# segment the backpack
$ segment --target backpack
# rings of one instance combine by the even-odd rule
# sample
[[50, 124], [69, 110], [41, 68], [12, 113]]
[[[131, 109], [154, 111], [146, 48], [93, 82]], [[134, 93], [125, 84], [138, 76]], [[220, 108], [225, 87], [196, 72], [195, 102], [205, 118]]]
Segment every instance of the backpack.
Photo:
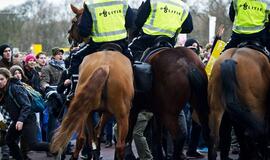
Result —
[[[35, 90], [29, 85], [25, 83], [22, 83], [22, 85], [26, 90], [28, 93], [29, 98], [31, 103], [31, 110], [37, 113], [42, 112], [44, 111], [45, 107], [45, 102], [42, 97], [42, 96], [39, 92]], [[14, 101], [16, 105], [20, 108], [22, 107], [18, 104], [11, 91], [11, 88], [9, 88], [9, 94]]]

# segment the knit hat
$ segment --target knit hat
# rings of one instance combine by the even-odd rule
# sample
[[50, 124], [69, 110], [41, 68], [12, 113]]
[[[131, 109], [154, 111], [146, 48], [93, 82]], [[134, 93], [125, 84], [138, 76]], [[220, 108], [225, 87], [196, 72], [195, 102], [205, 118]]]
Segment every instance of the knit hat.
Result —
[[32, 54], [28, 54], [25, 58], [25, 63], [27, 64], [31, 59], [36, 61], [36, 57]]
[[4, 44], [0, 46], [0, 56], [3, 56], [3, 53], [6, 48], [11, 48], [8, 44]]
[[17, 70], [21, 72], [20, 73], [24, 76], [24, 72], [22, 68], [18, 65], [13, 65], [10, 69], [11, 74], [14, 75], [15, 74], [15, 70], [16, 72]]
[[15, 74], [15, 71], [19, 71], [21, 73], [22, 77], [22, 79], [26, 81], [27, 80], [29, 79], [25, 76], [25, 75], [24, 71], [21, 66], [17, 65], [13, 65], [9, 70], [10, 71], [12, 76], [16, 75]]
[[52, 54], [53, 56], [57, 55], [58, 52], [60, 52], [64, 53], [64, 51], [58, 47], [54, 47], [53, 49], [52, 47]]

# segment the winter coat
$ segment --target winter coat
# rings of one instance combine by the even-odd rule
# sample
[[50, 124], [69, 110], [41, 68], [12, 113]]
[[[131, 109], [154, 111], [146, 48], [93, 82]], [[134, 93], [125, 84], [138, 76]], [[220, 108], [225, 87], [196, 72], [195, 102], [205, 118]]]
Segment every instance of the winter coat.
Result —
[[37, 91], [41, 93], [41, 84], [40, 84], [41, 82], [39, 74], [37, 70], [35, 69], [30, 69], [30, 70], [25, 67], [24, 68], [25, 75], [28, 79], [28, 81], [26, 83], [28, 84]]
[[[15, 122], [18, 121], [25, 122], [26, 120], [30, 118], [34, 118], [35, 114], [34, 113], [31, 109], [31, 104], [27, 90], [22, 85], [20, 80], [13, 78], [12, 78], [8, 81], [7, 86], [4, 92], [4, 96], [2, 100], [1, 99], [1, 103], [6, 111], [9, 113], [11, 120]], [[9, 93], [9, 89], [10, 90], [14, 98], [16, 99], [16, 102], [15, 102], [14, 100]], [[18, 106], [16, 105], [17, 102], [20, 105]]]
[[55, 65], [55, 63], [51, 63], [54, 61], [50, 61], [48, 65], [43, 68], [42, 67], [41, 74], [41, 85], [44, 89], [46, 87], [43, 87], [47, 84], [49, 84], [51, 86], [57, 86], [60, 79], [62, 73], [64, 69], [63, 67]]

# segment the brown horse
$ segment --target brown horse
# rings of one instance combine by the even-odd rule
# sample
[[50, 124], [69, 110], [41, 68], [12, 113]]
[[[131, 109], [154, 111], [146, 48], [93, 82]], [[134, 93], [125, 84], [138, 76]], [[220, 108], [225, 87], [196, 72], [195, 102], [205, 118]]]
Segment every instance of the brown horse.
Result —
[[[248, 48], [234, 48], [225, 51], [218, 59], [215, 63], [209, 80], [208, 97], [210, 107], [209, 124], [211, 131], [211, 144], [209, 150], [209, 159], [216, 159], [216, 150], [218, 146], [219, 138], [219, 130], [222, 117], [225, 111], [229, 114], [230, 118], [236, 123], [236, 129], [243, 131], [238, 138], [241, 148], [240, 155], [240, 159], [248, 159], [253, 160], [262, 158], [264, 156], [267, 143], [267, 125], [269, 122], [269, 109], [270, 69], [269, 59], [264, 55], [258, 51]], [[260, 150], [261, 157], [259, 156], [253, 151]], [[254, 140], [258, 144], [254, 147]]]
[[[118, 134], [116, 148], [117, 153], [119, 159], [123, 159], [124, 153], [125, 140], [128, 130], [128, 120], [131, 102], [134, 93], [133, 84], [133, 74], [131, 64], [128, 58], [127, 58], [119, 52], [115, 51], [99, 51], [101, 52], [96, 52], [85, 57], [81, 65], [80, 64], [79, 78], [74, 97], [72, 100], [67, 113], [60, 127], [54, 135], [51, 147], [52, 152], [56, 152], [61, 153], [67, 144], [73, 132], [82, 132], [87, 124], [89, 130], [90, 136], [89, 138], [92, 143], [92, 149], [99, 149], [99, 144], [98, 140], [100, 136], [103, 127], [108, 118], [112, 115], [115, 117], [118, 127]], [[94, 129], [92, 121], [92, 115], [94, 111], [101, 111], [104, 113], [102, 116], [97, 128]], [[75, 39], [74, 30], [76, 31], [77, 21], [74, 21], [69, 36], [71, 39]], [[71, 9], [77, 14], [82, 14], [81, 10], [74, 8]], [[80, 40], [76, 39], [77, 43]]]
[[148, 62], [152, 66], [153, 76], [153, 84], [150, 99], [150, 105], [142, 106], [134, 105], [130, 117], [130, 129], [128, 138], [131, 138], [132, 128], [136, 121], [136, 117], [140, 110], [145, 109], [153, 112], [154, 114], [165, 128], [167, 128], [172, 136], [174, 143], [174, 159], [180, 160], [181, 158], [182, 139], [180, 125], [178, 119], [180, 112], [187, 102], [189, 102], [197, 114], [201, 124], [203, 127], [204, 135], [206, 138], [209, 133], [208, 124], [208, 115], [207, 90], [208, 82], [204, 66], [196, 54], [190, 49], [183, 47], [179, 47], [175, 48], [170, 48], [164, 49], [155, 53], [149, 57]]

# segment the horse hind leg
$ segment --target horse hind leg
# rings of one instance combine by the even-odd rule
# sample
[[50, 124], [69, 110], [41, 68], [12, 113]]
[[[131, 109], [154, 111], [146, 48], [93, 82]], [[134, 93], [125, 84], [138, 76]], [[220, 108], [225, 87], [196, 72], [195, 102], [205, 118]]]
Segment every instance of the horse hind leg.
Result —
[[235, 133], [237, 137], [238, 143], [239, 141], [240, 147], [239, 160], [247, 160], [245, 159], [254, 160], [268, 160], [265, 152], [263, 152], [264, 147], [266, 147], [265, 145], [261, 146], [259, 145], [263, 143], [257, 143], [259, 142], [255, 141], [250, 137], [246, 135], [245, 130], [245, 129], [237, 125], [236, 125], [234, 129], [235, 129]]
[[184, 157], [183, 156], [183, 148], [185, 140], [185, 138], [187, 134], [187, 132], [185, 120], [185, 116], [183, 112], [181, 112], [177, 115], [174, 115], [168, 114], [160, 118], [164, 123], [165, 126], [169, 131], [172, 137], [173, 141], [173, 159], [181, 160], [186, 158]]
[[82, 148], [85, 141], [84, 130], [85, 129], [81, 128], [78, 134], [78, 136], [76, 140], [76, 144], [75, 149], [70, 159], [71, 160], [77, 160], [79, 156], [79, 154]]
[[118, 131], [117, 140], [116, 147], [117, 159], [122, 160], [124, 160], [125, 141], [128, 131], [128, 115], [123, 115], [120, 117], [116, 117], [117, 125], [117, 133]]
[[224, 110], [220, 109], [222, 110], [213, 110], [210, 112], [209, 119], [209, 127], [211, 131], [210, 132], [210, 138], [208, 144], [208, 159], [211, 160], [215, 160], [217, 156], [217, 152], [216, 152], [218, 147], [219, 141], [219, 130], [223, 113], [224, 113]]

